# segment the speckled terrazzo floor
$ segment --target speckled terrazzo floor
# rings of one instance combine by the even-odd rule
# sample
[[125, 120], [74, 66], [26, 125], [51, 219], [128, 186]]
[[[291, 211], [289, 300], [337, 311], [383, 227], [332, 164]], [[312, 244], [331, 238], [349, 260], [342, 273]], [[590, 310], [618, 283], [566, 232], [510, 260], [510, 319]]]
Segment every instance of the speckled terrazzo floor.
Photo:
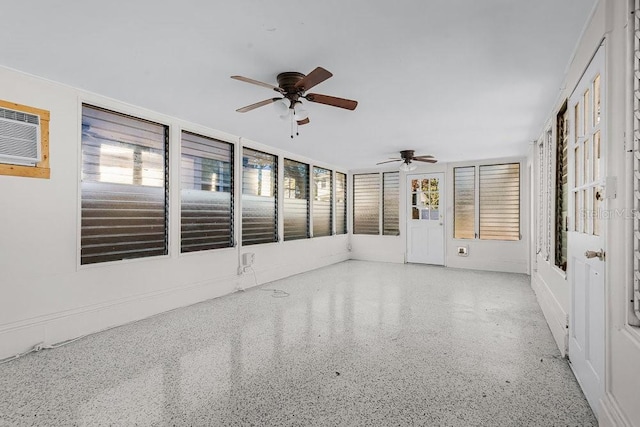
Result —
[[[444, 269], [438, 267], [349, 261], [199, 304], [90, 336], [58, 349], [36, 353], [0, 366], [0, 426], [133, 425], [223, 426], [232, 425], [308, 425], [545, 426], [598, 425], [566, 361], [560, 357], [530, 287], [528, 277], [523, 275]], [[264, 288], [284, 290], [290, 295], [269, 291]]]

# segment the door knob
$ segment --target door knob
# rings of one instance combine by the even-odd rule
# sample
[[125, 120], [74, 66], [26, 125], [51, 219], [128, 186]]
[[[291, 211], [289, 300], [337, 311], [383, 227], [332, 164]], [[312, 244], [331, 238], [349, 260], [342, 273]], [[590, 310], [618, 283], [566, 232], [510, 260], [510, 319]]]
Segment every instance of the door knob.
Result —
[[596, 251], [588, 250], [585, 252], [585, 257], [589, 259], [592, 258], [596, 258], [596, 256], [599, 260], [603, 261], [605, 257], [605, 253], [604, 250], [601, 249], [600, 251]]

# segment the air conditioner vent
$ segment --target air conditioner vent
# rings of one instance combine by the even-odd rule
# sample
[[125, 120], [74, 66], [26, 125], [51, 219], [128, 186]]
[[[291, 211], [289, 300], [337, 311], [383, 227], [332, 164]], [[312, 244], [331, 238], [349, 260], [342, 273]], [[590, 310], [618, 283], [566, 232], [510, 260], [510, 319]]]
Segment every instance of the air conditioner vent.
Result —
[[40, 161], [40, 120], [39, 116], [18, 111], [0, 108], [0, 163], [7, 163], [23, 165], [34, 165]]

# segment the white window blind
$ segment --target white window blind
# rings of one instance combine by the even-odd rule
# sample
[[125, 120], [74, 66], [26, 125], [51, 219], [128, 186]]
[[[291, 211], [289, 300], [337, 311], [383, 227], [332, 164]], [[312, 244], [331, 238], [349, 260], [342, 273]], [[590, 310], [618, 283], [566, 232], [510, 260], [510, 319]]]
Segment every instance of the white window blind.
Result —
[[284, 241], [290, 240], [304, 239], [309, 237], [309, 165], [284, 158], [284, 184], [283, 188], [284, 194]]
[[475, 182], [476, 169], [474, 165], [467, 167], [458, 167], [454, 168], [454, 238], [459, 239], [473, 239], [476, 237], [475, 226], [475, 220], [476, 206], [475, 201], [476, 187]]
[[332, 171], [314, 166], [313, 171], [313, 189], [314, 193], [313, 210], [313, 237], [328, 236], [332, 234], [332, 225], [333, 209], [332, 194], [333, 188]]
[[385, 172], [383, 175], [383, 235], [399, 235], [399, 172]]
[[347, 234], [347, 175], [336, 171], [336, 189], [335, 193], [336, 213], [336, 234]]
[[88, 264], [161, 255], [167, 254], [168, 214], [168, 127], [158, 124], [83, 104], [82, 117], [81, 225], [81, 264]]
[[479, 167], [479, 186], [480, 196], [479, 200], [480, 210], [480, 239], [491, 240], [520, 240], [520, 166], [518, 162], [509, 164], [491, 165], [483, 165]]
[[181, 139], [181, 252], [189, 252], [228, 247], [233, 247], [233, 145], [228, 143], [183, 131]]
[[372, 174], [359, 174], [353, 175], [353, 234], [371, 234], [378, 235], [380, 231], [380, 226], [379, 222], [380, 216], [380, 176], [377, 172]]
[[243, 148], [242, 177], [242, 245], [248, 245], [273, 242], [278, 241], [277, 226], [277, 156], [247, 148]]

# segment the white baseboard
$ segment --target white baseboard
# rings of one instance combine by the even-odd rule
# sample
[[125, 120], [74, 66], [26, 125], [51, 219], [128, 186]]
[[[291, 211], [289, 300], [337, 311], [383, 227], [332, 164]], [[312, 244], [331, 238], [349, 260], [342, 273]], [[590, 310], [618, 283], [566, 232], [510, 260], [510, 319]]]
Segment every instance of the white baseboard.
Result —
[[556, 343], [563, 357], [566, 356], [568, 348], [568, 339], [569, 335], [568, 324], [568, 316], [546, 283], [536, 271], [531, 275], [531, 285], [536, 295], [539, 304]]
[[[14, 322], [0, 326], [0, 360], [25, 352], [41, 343], [51, 345], [143, 319], [158, 314], [229, 294], [240, 288], [247, 288], [257, 285], [252, 273], [248, 272], [240, 276], [233, 275], [190, 285], [133, 296], [94, 305], [82, 307]], [[257, 284], [262, 284], [350, 259], [349, 254], [344, 253], [322, 257], [310, 257], [307, 262], [294, 265], [284, 264], [270, 267], [264, 270], [256, 269]]]
[[616, 402], [614, 396], [607, 392], [600, 402], [600, 407], [598, 423], [600, 427], [634, 427], [621, 412]]

